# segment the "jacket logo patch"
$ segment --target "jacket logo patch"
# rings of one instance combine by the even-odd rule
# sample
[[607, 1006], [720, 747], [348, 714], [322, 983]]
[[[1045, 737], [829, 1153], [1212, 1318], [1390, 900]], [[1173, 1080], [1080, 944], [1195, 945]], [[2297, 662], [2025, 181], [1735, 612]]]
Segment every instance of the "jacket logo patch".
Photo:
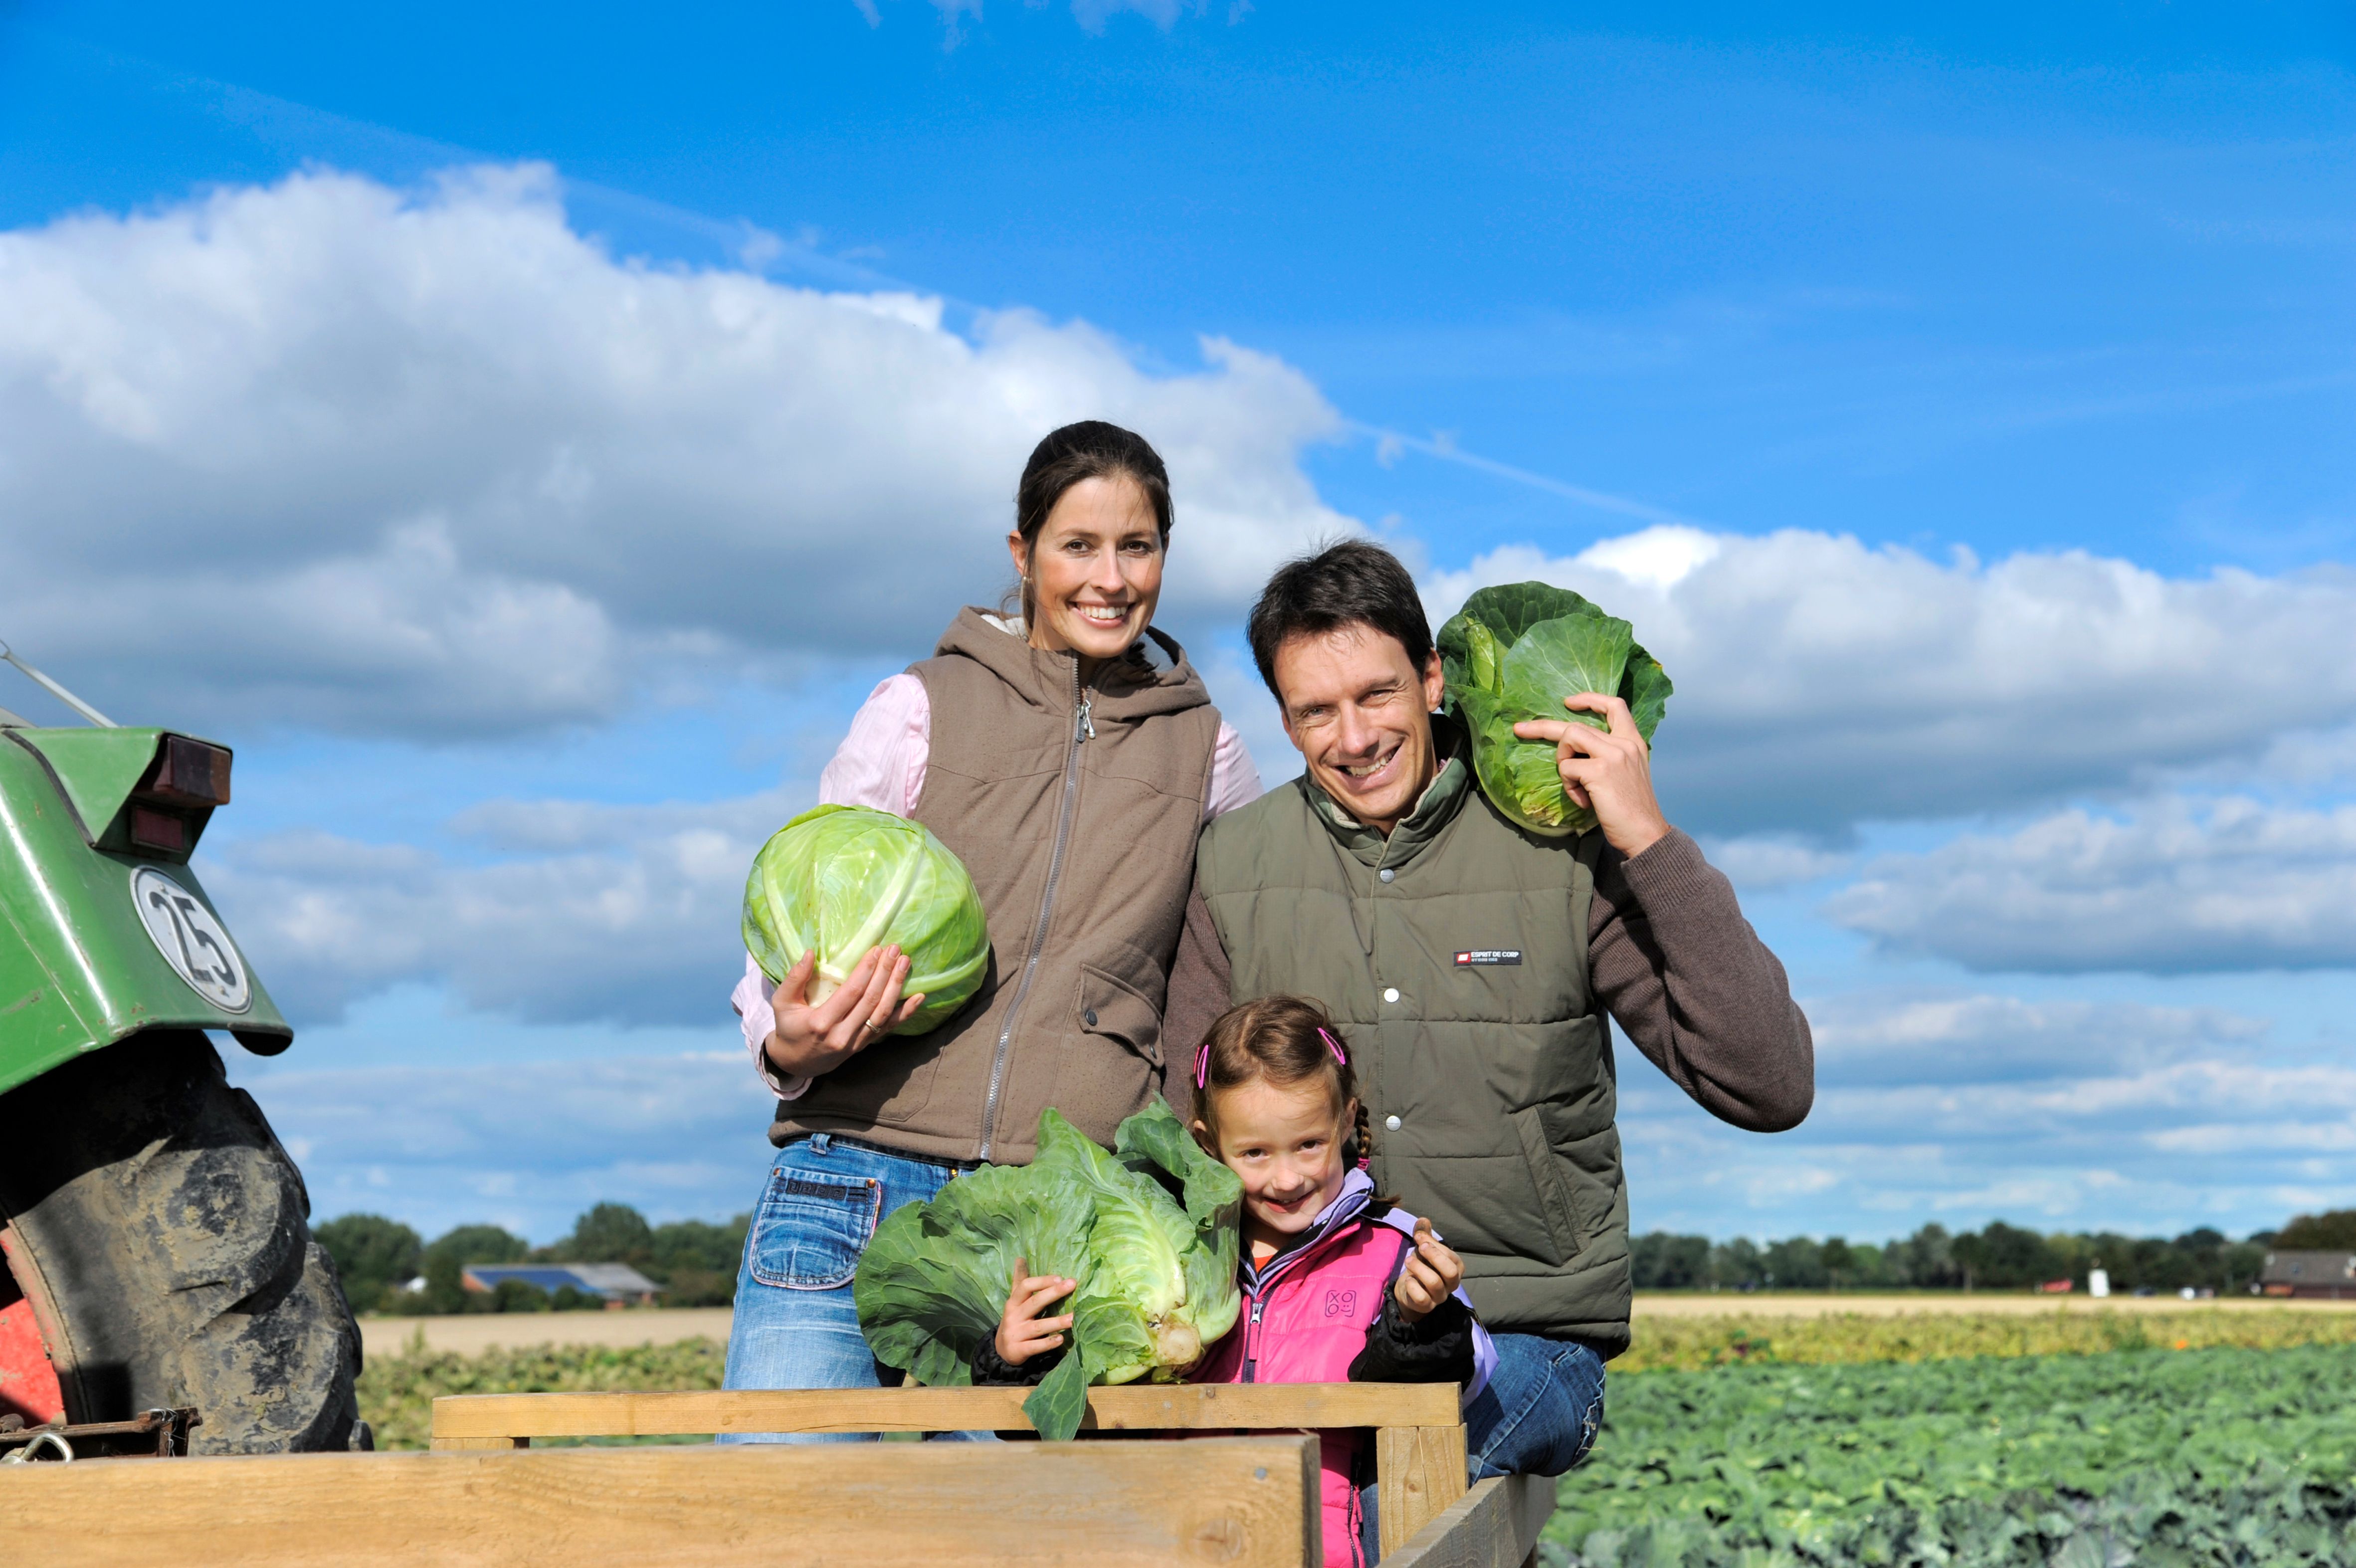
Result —
[[1520, 966], [1523, 961], [1522, 950], [1460, 950], [1453, 954], [1455, 967], [1504, 966]]
[[1356, 1290], [1328, 1290], [1324, 1299], [1324, 1315], [1328, 1317], [1355, 1318], [1357, 1297]]

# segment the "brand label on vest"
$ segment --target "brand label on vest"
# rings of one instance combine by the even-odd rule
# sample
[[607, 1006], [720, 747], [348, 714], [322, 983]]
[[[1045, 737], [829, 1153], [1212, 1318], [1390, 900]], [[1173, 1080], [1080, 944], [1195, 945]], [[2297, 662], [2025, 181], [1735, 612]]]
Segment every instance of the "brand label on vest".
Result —
[[1454, 965], [1460, 967], [1499, 966], [1520, 966], [1524, 961], [1521, 950], [1459, 950], [1454, 956]]

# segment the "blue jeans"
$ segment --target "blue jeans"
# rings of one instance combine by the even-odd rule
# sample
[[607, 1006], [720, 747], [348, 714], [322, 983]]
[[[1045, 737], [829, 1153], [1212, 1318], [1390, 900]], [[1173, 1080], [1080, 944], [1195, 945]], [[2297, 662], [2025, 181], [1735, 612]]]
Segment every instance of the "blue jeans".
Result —
[[[1498, 1363], [1486, 1387], [1466, 1408], [1469, 1480], [1517, 1474], [1556, 1477], [1566, 1473], [1586, 1456], [1597, 1437], [1603, 1413], [1606, 1369], [1599, 1353], [1583, 1344], [1520, 1334], [1494, 1335]], [[1369, 1563], [1378, 1556], [1378, 1486], [1369, 1486], [1363, 1491], [1363, 1545]]]
[[[843, 1142], [827, 1133], [792, 1141], [777, 1152], [750, 1227], [740, 1269], [723, 1386], [732, 1389], [869, 1388], [881, 1385], [880, 1370], [860, 1329], [851, 1287], [857, 1262], [883, 1217], [908, 1202], [929, 1200], [958, 1173], [956, 1167]], [[841, 1442], [874, 1440], [871, 1434], [724, 1434], [721, 1442]]]

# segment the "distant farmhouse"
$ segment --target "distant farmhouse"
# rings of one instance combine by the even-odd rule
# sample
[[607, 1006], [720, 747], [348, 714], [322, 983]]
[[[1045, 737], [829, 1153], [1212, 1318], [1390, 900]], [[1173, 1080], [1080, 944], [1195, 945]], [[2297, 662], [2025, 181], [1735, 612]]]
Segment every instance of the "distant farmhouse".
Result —
[[607, 1309], [617, 1309], [630, 1305], [653, 1305], [659, 1286], [626, 1264], [608, 1263], [527, 1263], [519, 1264], [474, 1264], [463, 1268], [462, 1286], [472, 1293], [493, 1294], [504, 1281], [516, 1280], [552, 1295], [567, 1286], [584, 1295], [602, 1297]]
[[2356, 1299], [2356, 1253], [2334, 1251], [2278, 1251], [2266, 1253], [2259, 1284], [2265, 1295], [2320, 1299]]

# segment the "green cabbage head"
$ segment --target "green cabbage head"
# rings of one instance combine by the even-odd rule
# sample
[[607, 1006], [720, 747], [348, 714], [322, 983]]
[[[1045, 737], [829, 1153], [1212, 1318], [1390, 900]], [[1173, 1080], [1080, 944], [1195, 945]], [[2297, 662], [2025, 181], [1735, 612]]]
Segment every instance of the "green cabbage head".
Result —
[[984, 910], [962, 862], [921, 824], [877, 810], [823, 804], [789, 821], [756, 854], [748, 880], [741, 925], [745, 947], [775, 984], [813, 947], [819, 958], [808, 997], [814, 1003], [833, 993], [862, 956], [879, 944], [896, 943], [911, 961], [904, 994], [924, 993], [924, 1004], [894, 1032], [912, 1036], [932, 1030], [958, 1011], [983, 983], [991, 953]]
[[1650, 742], [1674, 687], [1658, 662], [1633, 642], [1631, 623], [1612, 618], [1576, 593], [1534, 581], [1476, 591], [1439, 632], [1448, 700], [1469, 731], [1474, 772], [1484, 793], [1500, 811], [1535, 834], [1570, 837], [1598, 825], [1591, 811], [1573, 804], [1561, 786], [1555, 745], [1518, 739], [1513, 725], [1530, 719], [1569, 720], [1608, 729], [1604, 716], [1564, 708], [1563, 699], [1587, 691], [1618, 695], [1628, 703], [1639, 732]]
[[1041, 1113], [1037, 1157], [1024, 1166], [987, 1166], [954, 1179], [928, 1202], [905, 1205], [883, 1219], [861, 1259], [853, 1286], [857, 1316], [875, 1357], [927, 1386], [970, 1384], [973, 1353], [994, 1335], [1021, 1258], [1031, 1275], [1055, 1274], [1079, 1282], [1065, 1307], [1076, 1316], [1064, 1358], [1023, 1407], [1043, 1438], [1070, 1439], [1084, 1416], [1088, 1385], [1181, 1379], [1235, 1323], [1241, 1304], [1237, 1283], [1240, 1179], [1199, 1145], [1160, 1101], [1121, 1122], [1109, 1155], [1051, 1108]]

